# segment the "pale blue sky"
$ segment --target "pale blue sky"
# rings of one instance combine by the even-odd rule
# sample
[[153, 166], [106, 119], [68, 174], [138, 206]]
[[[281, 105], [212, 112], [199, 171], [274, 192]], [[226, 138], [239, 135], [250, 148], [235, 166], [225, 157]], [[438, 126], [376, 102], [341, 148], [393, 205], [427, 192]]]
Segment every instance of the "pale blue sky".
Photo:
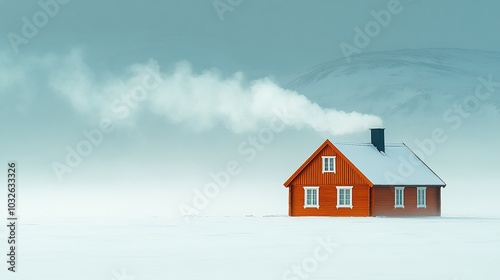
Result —
[[[112, 189], [144, 187], [180, 191], [179, 200], [189, 200], [192, 188], [206, 184], [210, 172], [221, 170], [230, 159], [245, 160], [236, 150], [254, 132], [232, 133], [224, 117], [216, 117], [214, 128], [195, 133], [188, 124], [193, 119], [182, 119], [183, 111], [176, 115], [182, 121], [164, 120], [173, 117], [169, 113], [154, 111], [155, 102], [151, 102], [152, 111], [141, 107], [131, 123], [122, 124], [112, 133], [61, 183], [54, 174], [51, 163], [65, 160], [67, 145], [74, 146], [82, 139], [82, 130], [95, 128], [101, 116], [93, 111], [109, 107], [105, 102], [107, 89], [134, 76], [130, 67], [135, 64], [146, 65], [151, 58], [164, 75], [175, 72], [177, 61], [189, 61], [195, 76], [213, 68], [216, 78], [224, 82], [234, 81], [233, 74], [239, 71], [243, 72], [242, 87], [247, 90], [255, 79], [270, 77], [278, 84], [315, 65], [344, 57], [338, 45], [343, 42], [353, 44], [355, 26], [362, 28], [374, 18], [369, 12], [387, 9], [388, 0], [303, 1], [293, 0], [266, 1], [262, 0], [244, 0], [220, 18], [211, 0], [127, 1], [89, 1], [73, 0], [59, 6], [57, 13], [26, 42], [19, 45], [16, 53], [9, 38], [13, 34], [22, 35], [23, 16], [32, 22], [33, 16], [43, 10], [37, 2], [1, 1], [0, 8], [0, 125], [3, 129], [1, 160], [18, 159], [25, 188], [65, 194], [67, 190], [105, 187]], [[390, 23], [363, 49], [363, 53], [408, 49], [446, 48], [500, 51], [500, 39], [498, 35], [500, 1], [418, 1], [400, 0], [402, 11], [392, 16]], [[242, 175], [234, 180], [240, 184], [271, 192], [265, 212], [286, 212], [286, 193], [281, 185], [302, 161], [330, 134], [310, 128], [305, 123], [303, 129], [290, 128], [276, 135], [273, 142], [260, 151], [257, 159], [247, 164]], [[406, 131], [391, 132], [395, 142], [426, 136], [415, 132], [405, 139]], [[359, 132], [340, 136], [340, 140], [367, 140], [368, 133]], [[87, 110], [81, 109], [84, 102], [96, 102]], [[246, 188], [240, 194], [260, 196]], [[222, 90], [225, 82], [213, 86], [214, 91]], [[443, 163], [447, 158], [443, 154], [435, 163]], [[266, 116], [256, 121], [258, 125], [268, 120]], [[244, 104], [235, 111], [248, 110]], [[385, 116], [384, 122], [397, 121]], [[426, 119], [431, 124], [442, 120]], [[255, 210], [250, 205], [242, 212]], [[157, 211], [168, 211], [158, 206]], [[81, 96], [71, 95], [81, 91]]]
[[[39, 34], [26, 45], [20, 46], [21, 54], [54, 52], [63, 53], [75, 47], [82, 47], [87, 50], [90, 61], [102, 67], [121, 67], [153, 57], [163, 62], [170, 63], [185, 58], [201, 68], [218, 67], [226, 71], [251, 70], [296, 70], [343, 56], [338, 46], [343, 41], [351, 43], [354, 36], [353, 27], [358, 26], [362, 27], [373, 18], [369, 11], [385, 9], [390, 1], [296, 1], [244, 1], [232, 11], [224, 13], [224, 21], [220, 20], [211, 1], [188, 0], [168, 1], [83, 1], [73, 0], [61, 7], [59, 12], [46, 26], [40, 29]], [[498, 1], [418, 1], [400, 0], [402, 12], [393, 16], [391, 22], [365, 51], [378, 51], [396, 49], [446, 47], [491, 50], [500, 50], [500, 40], [497, 35], [497, 12], [500, 8]], [[1, 19], [0, 34], [11, 32], [20, 32], [22, 26], [21, 17], [30, 17], [41, 8], [34, 2], [28, 3], [4, 2], [0, 14]], [[7, 37], [3, 36], [4, 49], [9, 49]]]

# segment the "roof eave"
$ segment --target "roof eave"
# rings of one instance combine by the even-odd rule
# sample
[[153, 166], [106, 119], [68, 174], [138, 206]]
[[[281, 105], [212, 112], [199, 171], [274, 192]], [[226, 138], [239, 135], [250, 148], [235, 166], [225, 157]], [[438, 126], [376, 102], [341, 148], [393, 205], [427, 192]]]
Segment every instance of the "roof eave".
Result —
[[305, 162], [298, 168], [284, 184], [285, 187], [288, 188], [290, 184], [298, 175], [321, 151], [323, 149], [329, 144], [333, 144], [327, 139], [323, 142], [323, 144], [318, 147], [312, 155], [307, 158]]
[[446, 187], [446, 184], [442, 178], [433, 171], [428, 165], [413, 152], [413, 150], [411, 150], [403, 141], [403, 145], [414, 154], [414, 156], [418, 158], [434, 175], [443, 183], [442, 187]]
[[409, 186], [416, 187], [446, 187], [446, 185], [440, 184], [374, 184], [373, 187], [396, 187], [401, 186], [405, 187]]

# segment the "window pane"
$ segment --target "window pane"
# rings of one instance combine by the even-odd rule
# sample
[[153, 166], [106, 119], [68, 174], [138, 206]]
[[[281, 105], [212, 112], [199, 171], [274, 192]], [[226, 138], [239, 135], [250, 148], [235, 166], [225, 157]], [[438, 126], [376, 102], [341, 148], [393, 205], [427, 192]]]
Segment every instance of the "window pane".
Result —
[[395, 194], [395, 202], [396, 206], [400, 206], [403, 205], [403, 190], [401, 189], [396, 189]]
[[318, 189], [306, 189], [305, 192], [305, 205], [312, 206], [317, 206], [318, 204]]
[[420, 206], [424, 206], [426, 204], [425, 199], [426, 201], [425, 195], [425, 191], [427, 190], [423, 189], [418, 189], [418, 205]]
[[334, 158], [330, 158], [330, 167], [329, 171], [333, 171], [334, 169], [333, 165], [334, 167]]

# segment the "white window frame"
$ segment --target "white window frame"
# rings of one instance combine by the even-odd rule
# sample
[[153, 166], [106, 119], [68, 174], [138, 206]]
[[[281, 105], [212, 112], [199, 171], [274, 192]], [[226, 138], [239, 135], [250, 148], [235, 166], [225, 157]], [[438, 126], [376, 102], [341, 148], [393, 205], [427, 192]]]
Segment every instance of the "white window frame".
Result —
[[[395, 193], [394, 200], [394, 207], [397, 208], [404, 208], [404, 191], [405, 187], [395, 187], [394, 195]], [[398, 201], [398, 193], [399, 189], [401, 192], [401, 204], [398, 205], [397, 203]]]
[[[348, 208], [352, 209], [353, 207], [353, 203], [352, 205], [353, 199], [352, 191], [353, 187], [354, 186], [337, 186], [337, 203], [336, 208]], [[349, 190], [349, 205], [343, 204], [342, 206], [340, 203], [340, 190]]]
[[[304, 208], [315, 208], [319, 209], [319, 186], [304, 186]], [[308, 204], [307, 201], [307, 191], [310, 190], [315, 190], [316, 192], [316, 204]]]
[[[426, 196], [427, 198], [426, 191], [427, 187], [417, 187], [417, 208], [426, 208]], [[423, 204], [420, 204], [420, 199], [419, 201], [420, 193], [422, 190], [423, 192]]]
[[[336, 173], [336, 156], [322, 156], [322, 173]], [[328, 166], [325, 165], [325, 159], [333, 159], [333, 170], [326, 170]]]

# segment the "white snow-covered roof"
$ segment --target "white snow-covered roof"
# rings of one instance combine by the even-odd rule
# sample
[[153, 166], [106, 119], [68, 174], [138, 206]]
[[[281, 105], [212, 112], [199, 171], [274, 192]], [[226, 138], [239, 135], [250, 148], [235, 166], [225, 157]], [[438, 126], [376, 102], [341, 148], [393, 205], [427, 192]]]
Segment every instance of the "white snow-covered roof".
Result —
[[385, 153], [378, 151], [372, 144], [356, 143], [341, 143], [333, 142], [334, 145], [375, 185], [400, 185], [445, 186], [444, 182], [403, 143], [389, 144], [385, 144]]

